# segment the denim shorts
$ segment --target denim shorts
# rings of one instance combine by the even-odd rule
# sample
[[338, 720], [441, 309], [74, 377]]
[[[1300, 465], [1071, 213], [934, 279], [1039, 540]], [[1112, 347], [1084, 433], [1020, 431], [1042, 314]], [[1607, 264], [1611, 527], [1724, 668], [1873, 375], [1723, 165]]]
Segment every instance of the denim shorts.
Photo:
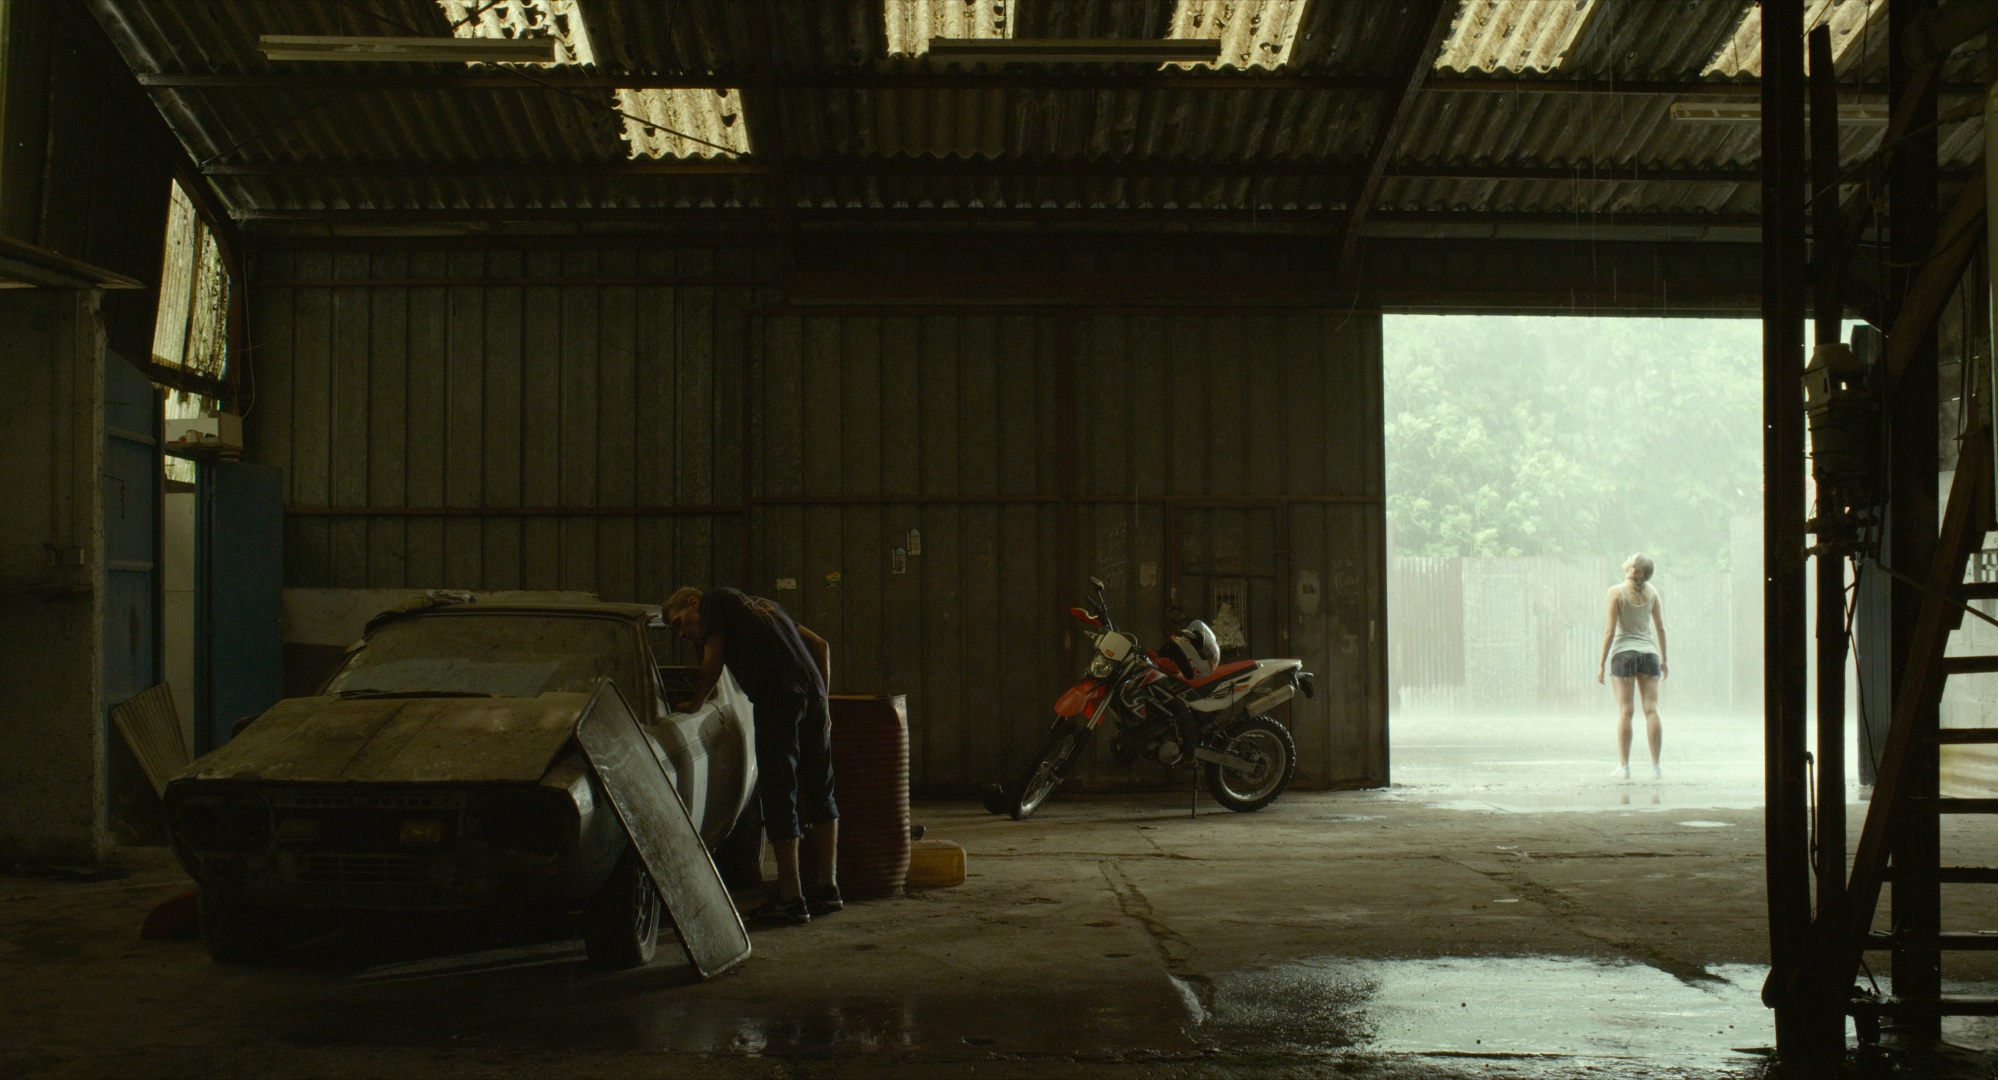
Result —
[[1628, 678], [1642, 675], [1656, 678], [1661, 676], [1660, 657], [1655, 653], [1627, 650], [1618, 652], [1610, 658], [1610, 674], [1615, 677]]

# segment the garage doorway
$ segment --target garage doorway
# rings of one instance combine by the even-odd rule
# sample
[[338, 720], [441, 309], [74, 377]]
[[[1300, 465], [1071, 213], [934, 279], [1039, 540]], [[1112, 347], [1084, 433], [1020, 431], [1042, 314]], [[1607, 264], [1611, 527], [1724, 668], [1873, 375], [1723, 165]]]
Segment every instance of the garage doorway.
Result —
[[[1392, 755], [1395, 780], [1441, 800], [1541, 809], [1760, 805], [1762, 797], [1761, 326], [1756, 320], [1389, 315], [1383, 328]], [[1609, 590], [1628, 555], [1651, 555], [1667, 629], [1668, 676], [1660, 683], [1661, 774], [1653, 779], [1641, 708], [1633, 719], [1630, 781], [1618, 774], [1615, 696], [1595, 679]]]

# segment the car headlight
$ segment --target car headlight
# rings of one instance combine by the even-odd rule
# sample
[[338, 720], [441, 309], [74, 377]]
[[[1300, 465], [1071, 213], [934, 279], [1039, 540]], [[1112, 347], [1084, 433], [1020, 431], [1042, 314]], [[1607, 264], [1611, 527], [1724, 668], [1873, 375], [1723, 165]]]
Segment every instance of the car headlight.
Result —
[[182, 835], [190, 846], [197, 849], [228, 851], [254, 850], [263, 847], [268, 837], [269, 815], [263, 804], [256, 799], [205, 799], [186, 802], [177, 814]]
[[1107, 678], [1115, 669], [1116, 663], [1107, 657], [1099, 655], [1092, 662], [1088, 670], [1090, 676], [1098, 678]]
[[579, 813], [575, 802], [565, 790], [536, 790], [495, 795], [478, 802], [467, 814], [467, 833], [483, 846], [493, 848], [557, 851], [570, 844], [579, 826]]

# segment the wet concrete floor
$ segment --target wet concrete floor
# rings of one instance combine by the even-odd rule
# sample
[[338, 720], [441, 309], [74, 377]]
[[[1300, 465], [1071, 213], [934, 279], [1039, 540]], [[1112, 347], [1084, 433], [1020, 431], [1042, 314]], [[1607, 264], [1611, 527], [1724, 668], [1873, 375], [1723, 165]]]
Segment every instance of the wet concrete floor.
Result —
[[[1191, 819], [1182, 793], [1057, 797], [1029, 823], [992, 818], [970, 803], [922, 802], [915, 818], [971, 852], [966, 885], [863, 903], [806, 927], [758, 932], [744, 968], [706, 983], [692, 981], [669, 947], [650, 968], [606, 975], [582, 965], [579, 945], [542, 927], [488, 928], [448, 922], [328, 932], [272, 967], [219, 968], [191, 941], [143, 942], [136, 929], [150, 906], [188, 884], [160, 850], [127, 851], [130, 878], [100, 883], [0, 877], [1, 1076], [538, 1076], [1003, 1076], [1770, 1077], [1771, 1014], [1758, 1003], [1766, 956], [1758, 769], [1734, 772], [1727, 729], [1703, 752], [1696, 724], [1681, 724], [1681, 757], [1664, 782], [1612, 783], [1589, 724], [1549, 744], [1548, 727], [1402, 724], [1397, 787], [1373, 792], [1294, 792], [1262, 814], [1233, 815], [1204, 801]], [[1993, 1075], [1991, 1022], [1952, 1021], [1944, 1051], [1856, 1065], [1851, 1075]], [[1971, 990], [1998, 972], [1968, 968], [1951, 975]], [[1710, 750], [1717, 764], [1702, 777], [1692, 765]]]

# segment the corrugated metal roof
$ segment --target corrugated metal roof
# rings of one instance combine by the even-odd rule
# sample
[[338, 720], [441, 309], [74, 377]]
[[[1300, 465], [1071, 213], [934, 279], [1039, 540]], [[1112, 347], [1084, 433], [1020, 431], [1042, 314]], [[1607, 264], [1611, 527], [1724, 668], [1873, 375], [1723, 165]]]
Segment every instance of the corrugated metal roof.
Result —
[[[741, 156], [750, 150], [750, 139], [738, 89], [713, 91], [670, 88], [614, 89], [613, 106], [623, 126], [619, 137], [628, 145], [630, 158]], [[553, 65], [507, 65], [513, 67], [596, 67], [596, 56], [581, 0], [436, 0], [457, 38], [501, 38], [554, 37], [558, 56]]]
[[1212, 64], [1174, 64], [1167, 67], [1191, 69], [1280, 69], [1288, 63], [1308, 0], [1176, 0], [1168, 37], [1176, 39], [1218, 39], [1221, 43], [1220, 59]]
[[1014, 37], [1009, 0], [882, 0], [883, 22], [887, 54], [893, 56], [919, 56], [928, 51], [930, 41], [935, 38], [972, 39], [1001, 39]]
[[579, 10], [579, 0], [437, 0], [456, 37], [517, 39], [553, 37], [556, 42], [556, 63], [589, 65], [595, 62], [590, 40]]
[[[1877, 33], [1885, 34], [1885, 0], [1809, 0], [1804, 13], [1804, 26], [1807, 34], [1821, 24], [1830, 25], [1835, 66], [1869, 28], [1878, 23]], [[1743, 12], [1735, 32], [1701, 72], [1707, 74], [1761, 76], [1761, 10], [1759, 4], [1750, 4]], [[1805, 63], [1808, 72], [1809, 60], [1806, 54]]]
[[[610, 75], [767, 73], [771, 88], [745, 117], [739, 93], [673, 89], [715, 103], [713, 126], [626, 95], [623, 109], [742, 151], [761, 149], [765, 124], [781, 124], [784, 180], [773, 183], [754, 153], [701, 170], [634, 172], [615, 82], [585, 88], [286, 85], [284, 76], [439, 74], [444, 65], [276, 64], [256, 51], [258, 33], [381, 34], [398, 25], [442, 36], [452, 30], [439, 0], [360, 0], [348, 5], [261, 0], [91, 0], [93, 8], [135, 71], [266, 78], [254, 88], [157, 87], [152, 94], [199, 163], [231, 173], [213, 178], [231, 207], [245, 213], [352, 209], [470, 211], [766, 207], [781, 189], [800, 207], [903, 207], [1269, 210], [1343, 207], [1355, 186], [1345, 168], [1369, 153], [1391, 98], [1352, 80], [1398, 81], [1394, 66], [1426, 28], [1406, 2], [1260, 4], [1264, 20], [1296, 18], [1281, 70], [1163, 72], [1173, 85], [1132, 85], [1130, 67], [968, 69], [888, 53], [887, 17], [917, 0], [825, 0], [768, 6], [727, 0], [575, 0], [594, 63], [564, 69]], [[1426, 178], [1392, 167], [1377, 196], [1382, 210], [1540, 214], [1742, 214], [1756, 211], [1755, 187], [1737, 178], [1759, 160], [1757, 128], [1673, 122], [1666, 95], [1534, 93], [1527, 73], [1514, 91], [1421, 92], [1390, 156], [1395, 165], [1571, 169], [1565, 177]], [[1679, 0], [1675, 3], [1593, 3], [1576, 23], [1557, 70], [1560, 79], [1694, 81], [1739, 28], [1740, 0]], [[1184, 6], [1160, 0], [1006, 0], [1006, 29], [1023, 37], [1165, 37]], [[1841, 82], [1885, 81], [1884, 19], [1874, 19], [1841, 59]], [[1604, 166], [1729, 171], [1716, 181], [1603, 180], [1592, 172]], [[1966, 165], [1981, 153], [1976, 119], [1943, 126], [1943, 162]], [[1877, 125], [1843, 132], [1845, 160], [1857, 161], [1880, 137]], [[1982, 77], [1982, 59], [1962, 53], [1944, 67], [1945, 82]], [[1553, 0], [1524, 39], [1553, 41]], [[1254, 88], [1204, 89], [1205, 79], [1257, 79]], [[1757, 84], [1743, 75], [1705, 80], [1734, 83], [1752, 100]], [[1235, 26], [1252, 7], [1244, 0], [1230, 9]], [[750, 124], [760, 138], [731, 143]]]
[[1595, 0], [1462, 0], [1451, 30], [1434, 63], [1436, 70], [1473, 71], [1551, 71], [1558, 68], [1595, 5]]

